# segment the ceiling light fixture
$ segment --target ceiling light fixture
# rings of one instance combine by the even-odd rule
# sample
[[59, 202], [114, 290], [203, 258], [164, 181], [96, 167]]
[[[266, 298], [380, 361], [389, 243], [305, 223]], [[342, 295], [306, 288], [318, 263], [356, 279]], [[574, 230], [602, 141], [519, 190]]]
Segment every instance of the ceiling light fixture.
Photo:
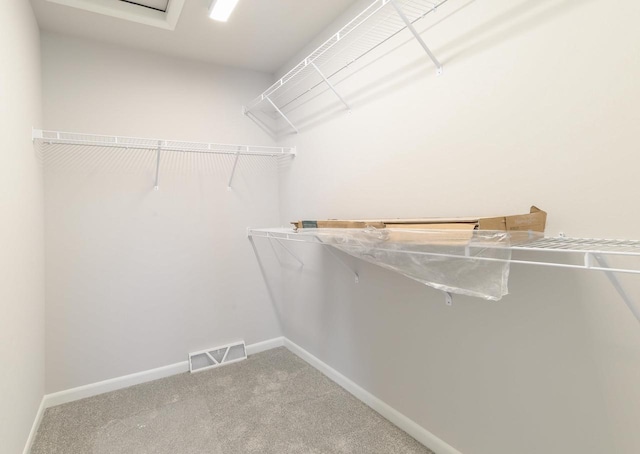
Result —
[[213, 0], [209, 10], [209, 17], [214, 20], [224, 22], [228, 20], [230, 16], [237, 4], [239, 0]]

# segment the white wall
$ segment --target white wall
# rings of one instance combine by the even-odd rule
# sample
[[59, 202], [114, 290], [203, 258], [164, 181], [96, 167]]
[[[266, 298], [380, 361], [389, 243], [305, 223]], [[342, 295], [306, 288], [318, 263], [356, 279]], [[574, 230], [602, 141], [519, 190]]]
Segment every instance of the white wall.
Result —
[[[302, 132], [283, 141], [297, 144], [299, 153], [293, 166], [284, 173], [281, 188], [282, 224], [293, 219], [495, 215], [525, 212], [533, 203], [549, 212], [548, 235], [562, 231], [571, 236], [639, 238], [637, 126], [640, 122], [640, 28], [640, 4], [631, 0], [617, 1], [615, 7], [605, 0], [479, 1], [450, 0], [444, 9], [417, 27], [445, 66], [444, 76], [436, 77], [434, 67], [407, 31], [392, 41], [336, 85], [354, 109], [348, 116], [332, 93], [326, 92], [288, 112]], [[640, 452], [640, 387], [640, 332], [638, 324], [602, 274], [512, 266], [509, 296], [496, 304], [458, 296], [450, 309], [439, 292], [381, 269], [351, 259], [360, 274], [360, 285], [331, 256], [308, 245], [292, 245], [305, 259], [304, 271], [287, 268], [284, 302], [278, 302], [285, 335], [465, 454], [596, 453], [609, 452], [629, 454]], [[632, 295], [639, 300], [640, 288], [637, 278], [622, 278]]]
[[[248, 226], [271, 225], [279, 221], [277, 163], [269, 158], [241, 159], [231, 193], [226, 189], [233, 158], [169, 153], [162, 157], [159, 191], [154, 191], [155, 152], [114, 152], [85, 148], [58, 147], [45, 153], [45, 176], [47, 295], [46, 339], [47, 343], [47, 393], [187, 360], [187, 353], [241, 338], [249, 344], [282, 335], [246, 232]], [[241, 114], [241, 104], [257, 95], [271, 80], [269, 75], [186, 61], [46, 33], [42, 36], [45, 128], [66, 131], [226, 143], [273, 144], [273, 140]]]
[[0, 452], [10, 454], [22, 452], [44, 392], [44, 266], [42, 170], [30, 139], [32, 126], [41, 126], [41, 90], [39, 33], [29, 2], [21, 0], [11, 0], [3, 3], [0, 21], [1, 36], [0, 47], [0, 205], [1, 212], [0, 233], [0, 399]]

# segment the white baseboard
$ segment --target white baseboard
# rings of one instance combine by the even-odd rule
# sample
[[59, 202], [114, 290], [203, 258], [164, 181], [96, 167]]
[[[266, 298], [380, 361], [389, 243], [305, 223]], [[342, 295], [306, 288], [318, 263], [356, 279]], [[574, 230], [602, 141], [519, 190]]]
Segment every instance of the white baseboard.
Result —
[[45, 398], [43, 397], [40, 404], [30, 432], [22, 454], [29, 454], [35, 438], [35, 436], [42, 420], [46, 408], [45, 405]]
[[51, 407], [116, 390], [151, 381], [189, 371], [189, 366], [188, 361], [183, 361], [178, 363], [132, 374], [102, 381], [70, 389], [50, 394], [45, 395], [45, 408]]
[[437, 454], [461, 454], [460, 452], [430, 432], [361, 387], [302, 348], [289, 340], [285, 338], [284, 343], [285, 347], [309, 364], [317, 369], [329, 378], [398, 427], [426, 446]]
[[285, 337], [278, 337], [272, 339], [252, 344], [245, 347], [247, 355], [251, 355], [276, 348], [284, 346], [285, 341]]
[[[190, 371], [188, 361], [181, 362], [157, 368], [86, 385], [50, 394], [44, 396], [44, 401], [45, 409], [51, 407], [112, 391], [155, 380]], [[284, 337], [279, 337], [246, 346], [247, 355], [255, 354], [260, 352], [279, 347], [284, 345]]]

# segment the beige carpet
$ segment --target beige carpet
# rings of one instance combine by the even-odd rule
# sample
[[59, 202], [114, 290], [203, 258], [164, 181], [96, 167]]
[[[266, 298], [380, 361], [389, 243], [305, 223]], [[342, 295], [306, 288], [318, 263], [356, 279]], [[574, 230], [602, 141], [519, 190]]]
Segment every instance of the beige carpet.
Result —
[[279, 454], [298, 453], [427, 454], [432, 452], [353, 397], [336, 384], [284, 348], [279, 348], [255, 355], [242, 362], [195, 374], [183, 374], [51, 408], [46, 411], [31, 452], [35, 454], [240, 454], [250, 453]]

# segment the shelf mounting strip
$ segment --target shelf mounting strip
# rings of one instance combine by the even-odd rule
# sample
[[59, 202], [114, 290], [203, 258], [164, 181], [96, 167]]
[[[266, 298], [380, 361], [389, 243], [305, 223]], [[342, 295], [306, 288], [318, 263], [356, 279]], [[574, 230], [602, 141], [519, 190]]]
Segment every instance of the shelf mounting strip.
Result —
[[[636, 319], [640, 322], [640, 306], [630, 297], [617, 277], [617, 273], [640, 275], [640, 240], [623, 240], [553, 237], [533, 237], [528, 240], [520, 236], [508, 246], [501, 244], [480, 244], [474, 247], [480, 251], [494, 247], [502, 249], [506, 248], [520, 256], [504, 259], [505, 255], [478, 254], [473, 247], [461, 247], [443, 252], [436, 247], [432, 251], [404, 249], [402, 243], [391, 244], [384, 242], [369, 247], [371, 253], [390, 251], [415, 257], [425, 257], [435, 260], [458, 259], [467, 259], [471, 261], [501, 262], [552, 267], [598, 271], [604, 272], [614, 288]], [[321, 237], [313, 231], [336, 231], [338, 241], [353, 233], [339, 232], [346, 229], [305, 229], [296, 231], [285, 228], [275, 228], [257, 229], [249, 228], [248, 238], [253, 242], [253, 238], [266, 238], [270, 240], [314, 243], [326, 247], [331, 245], [325, 240], [331, 233], [323, 232]], [[628, 261], [621, 265], [611, 266], [608, 260], [615, 258]], [[421, 230], [402, 229], [401, 233], [410, 235], [427, 231]], [[446, 303], [451, 306], [451, 292], [445, 292]], [[369, 234], [371, 230], [347, 229]], [[436, 231], [429, 231], [430, 236]], [[450, 236], [452, 231], [446, 231]]]
[[[282, 117], [297, 134], [298, 129], [283, 110], [288, 105], [320, 85], [326, 85], [346, 108], [351, 113], [351, 107], [329, 79], [353, 63], [405, 29], [409, 30], [435, 66], [438, 75], [442, 74], [443, 66], [426, 44], [413, 24], [444, 4], [448, 0], [376, 0], [259, 96], [244, 107], [243, 111], [247, 116], [264, 102], [274, 109], [274, 113]], [[313, 78], [313, 73], [321, 79]]]
[[232, 184], [237, 168], [240, 156], [280, 157], [296, 155], [296, 147], [277, 147], [193, 142], [114, 136], [99, 135], [40, 130], [34, 129], [32, 133], [32, 140], [36, 143], [46, 146], [53, 145], [64, 145], [81, 147], [100, 148], [132, 149], [139, 150], [152, 150], [156, 152], [156, 161], [154, 189], [159, 190], [159, 183], [161, 160], [161, 153], [166, 152], [197, 153], [235, 156], [234, 162], [228, 182], [228, 190], [232, 190]]

